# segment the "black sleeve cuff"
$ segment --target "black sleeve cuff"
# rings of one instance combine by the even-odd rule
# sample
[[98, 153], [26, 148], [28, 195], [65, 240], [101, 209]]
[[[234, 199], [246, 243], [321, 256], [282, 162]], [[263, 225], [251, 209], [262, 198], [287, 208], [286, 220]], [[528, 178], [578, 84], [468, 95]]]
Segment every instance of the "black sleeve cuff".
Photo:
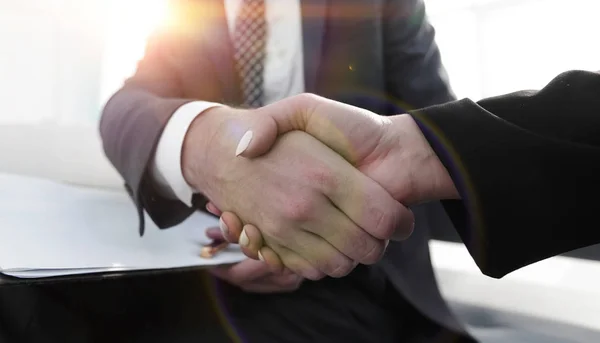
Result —
[[462, 149], [466, 145], [461, 143], [470, 138], [463, 128], [477, 127], [474, 118], [480, 118], [482, 108], [474, 102], [468, 99], [460, 100], [409, 112], [417, 124], [442, 163], [448, 171], [461, 197], [461, 200], [446, 200], [442, 201], [443, 206], [453, 223], [459, 235], [483, 273], [495, 277], [502, 277], [507, 271], [494, 269], [498, 265], [491, 260], [489, 242], [486, 238], [484, 221], [481, 215], [480, 203], [473, 182], [463, 161], [478, 160], [479, 149]]

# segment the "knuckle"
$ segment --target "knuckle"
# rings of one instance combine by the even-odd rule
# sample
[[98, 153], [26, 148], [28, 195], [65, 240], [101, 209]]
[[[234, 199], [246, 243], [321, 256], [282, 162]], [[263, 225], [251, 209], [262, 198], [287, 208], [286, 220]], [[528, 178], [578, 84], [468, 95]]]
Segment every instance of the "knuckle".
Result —
[[310, 220], [314, 215], [315, 209], [315, 205], [313, 201], [306, 197], [295, 197], [284, 205], [282, 212], [285, 219], [289, 221], [300, 222], [304, 222]]
[[[288, 237], [290, 232], [284, 228], [289, 227], [289, 223], [281, 218], [278, 218], [272, 222], [266, 224], [262, 226], [260, 230], [261, 236], [261, 246], [255, 246], [253, 250], [257, 250], [256, 253], [258, 258], [258, 252], [261, 248], [265, 247], [269, 247], [274, 250], [276, 250], [277, 242], [285, 241]], [[241, 250], [245, 253], [245, 249]]]
[[364, 232], [360, 237], [356, 237], [352, 243], [352, 248], [354, 251], [353, 256], [359, 259], [362, 263], [368, 255], [375, 253], [380, 246], [380, 240], [376, 239], [369, 235]]
[[347, 259], [343, 262], [339, 263], [334, 266], [331, 267], [331, 271], [326, 274], [329, 276], [335, 278], [340, 278], [348, 275], [354, 268], [354, 264], [352, 260]]
[[325, 167], [316, 167], [316, 166], [307, 171], [308, 180], [320, 190], [326, 194], [330, 194], [336, 190], [339, 186], [338, 177], [332, 170]]
[[298, 111], [306, 114], [313, 113], [318, 104], [322, 103], [323, 98], [315, 94], [311, 93], [303, 93], [290, 98], [290, 105]]
[[300, 274], [304, 277], [309, 280], [316, 281], [320, 280], [326, 276], [326, 274], [315, 268], [309, 268], [305, 270]]
[[331, 277], [337, 278], [345, 276], [352, 271], [353, 267], [353, 260], [343, 253], [337, 251], [334, 253], [322, 254], [313, 262], [316, 267], [327, 275]]
[[375, 227], [375, 231], [373, 235], [380, 239], [387, 239], [391, 238], [394, 233], [397, 226], [400, 215], [400, 204], [397, 204], [397, 206], [391, 206], [387, 209], [383, 210], [376, 208], [371, 211], [376, 223]]
[[382, 257], [385, 251], [386, 246], [386, 242], [384, 241], [377, 241], [376, 243], [372, 245], [370, 249], [364, 254], [360, 260], [361, 263], [369, 265], [378, 262]]
[[313, 93], [307, 93], [302, 93], [296, 96], [296, 98], [300, 103], [304, 103], [318, 101], [316, 100], [320, 97], [319, 96]]
[[314, 281], [318, 281], [322, 279], [326, 276], [326, 274], [319, 272], [312, 274], [307, 277], [305, 277], [309, 280]]
[[283, 228], [283, 223], [274, 223], [271, 225], [265, 225], [263, 229], [263, 227], [261, 227], [261, 239], [266, 243], [268, 243], [268, 238], [271, 237], [280, 237], [282, 233], [283, 234], [285, 230]]

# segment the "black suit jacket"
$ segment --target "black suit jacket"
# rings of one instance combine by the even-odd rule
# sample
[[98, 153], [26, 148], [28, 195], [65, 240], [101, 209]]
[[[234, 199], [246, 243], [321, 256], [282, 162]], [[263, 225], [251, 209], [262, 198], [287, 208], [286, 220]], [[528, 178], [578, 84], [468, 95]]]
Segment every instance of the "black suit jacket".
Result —
[[[163, 198], [155, 190], [146, 172], [162, 130], [174, 111], [184, 103], [198, 99], [231, 104], [241, 104], [239, 81], [234, 69], [232, 50], [222, 0], [178, 1], [175, 24], [160, 32], [150, 41], [146, 54], [133, 77], [113, 96], [104, 109], [100, 127], [106, 154], [123, 177], [140, 213], [145, 209], [160, 228], [165, 228], [181, 222], [193, 211], [180, 202]], [[434, 39], [434, 31], [426, 19], [423, 1], [414, 0], [301, 0], [306, 91], [365, 108], [383, 115], [402, 113], [409, 109], [445, 102], [453, 99]], [[438, 290], [429, 255], [427, 217], [431, 215], [444, 216], [441, 206], [431, 205], [414, 209], [419, 217], [415, 236], [405, 243], [392, 243], [382, 263], [399, 291], [422, 313], [444, 327], [448, 335], [464, 332], [462, 326], [452, 315]]]
[[432, 146], [450, 173], [462, 197], [463, 201], [447, 201], [445, 205], [464, 242], [483, 273], [495, 277], [501, 277], [516, 269], [552, 256], [600, 242], [600, 228], [598, 222], [600, 175], [600, 73], [572, 71], [559, 75], [540, 91], [523, 91], [474, 102], [467, 99], [418, 111], [412, 113]]

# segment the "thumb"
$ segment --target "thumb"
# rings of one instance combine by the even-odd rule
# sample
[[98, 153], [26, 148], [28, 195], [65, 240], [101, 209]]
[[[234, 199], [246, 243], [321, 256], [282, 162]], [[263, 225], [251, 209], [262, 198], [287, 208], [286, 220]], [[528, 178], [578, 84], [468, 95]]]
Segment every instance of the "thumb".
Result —
[[257, 118], [253, 118], [251, 127], [244, 133], [237, 146], [235, 154], [242, 157], [252, 158], [260, 156], [268, 152], [275, 143], [279, 134], [275, 120], [271, 117], [262, 113], [254, 113], [249, 114]]
[[236, 156], [240, 156], [251, 158], [260, 156], [268, 152], [275, 143], [278, 136], [293, 130], [299, 130], [306, 131], [306, 121], [307, 109], [312, 99], [305, 95], [297, 95], [251, 111], [248, 115], [253, 117], [251, 121], [251, 126], [245, 133], [240, 140], [236, 149]]
[[[251, 111], [248, 115], [253, 116], [250, 127], [240, 140], [235, 155], [250, 158], [257, 157], [268, 152], [275, 143], [278, 136], [294, 130], [303, 131], [312, 136], [339, 154], [352, 164], [358, 163], [357, 147], [362, 146], [363, 156], [365, 150], [374, 149], [378, 141], [376, 137], [381, 136], [382, 119], [374, 113], [363, 109], [324, 98], [311, 94], [300, 94]], [[370, 142], [367, 147], [366, 142]]]

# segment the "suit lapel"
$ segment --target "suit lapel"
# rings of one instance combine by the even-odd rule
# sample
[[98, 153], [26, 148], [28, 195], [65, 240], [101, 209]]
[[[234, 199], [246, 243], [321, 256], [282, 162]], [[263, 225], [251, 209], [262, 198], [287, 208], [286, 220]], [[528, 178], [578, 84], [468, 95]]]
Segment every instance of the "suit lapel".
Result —
[[316, 84], [319, 65], [322, 55], [322, 46], [325, 27], [325, 18], [327, 11], [328, 0], [301, 0], [301, 6], [303, 33], [304, 74], [305, 78], [305, 91], [310, 92], [316, 92]]
[[202, 53], [207, 54], [212, 62], [216, 66], [218, 76], [222, 85], [223, 92], [226, 96], [226, 101], [237, 103], [241, 97], [241, 91], [238, 76], [234, 66], [233, 53], [233, 47], [229, 31], [225, 9], [223, 0], [206, 0], [201, 3], [209, 3], [206, 19], [207, 21], [206, 25], [202, 25], [203, 29], [202, 31], [205, 44], [202, 48]]

